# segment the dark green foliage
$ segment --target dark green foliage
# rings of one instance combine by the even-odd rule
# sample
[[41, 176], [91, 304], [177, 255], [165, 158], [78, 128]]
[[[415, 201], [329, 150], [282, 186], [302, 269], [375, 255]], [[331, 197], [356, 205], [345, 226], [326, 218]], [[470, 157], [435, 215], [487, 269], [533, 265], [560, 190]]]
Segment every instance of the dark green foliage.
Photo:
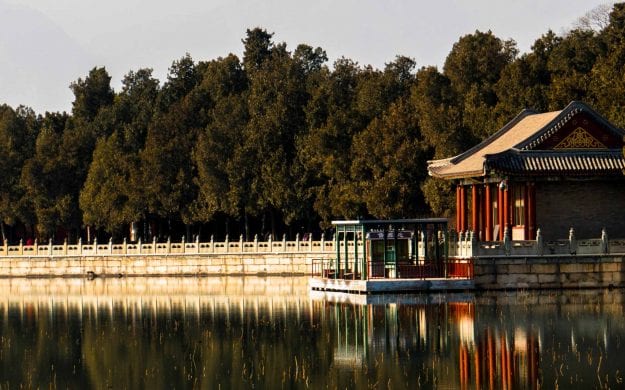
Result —
[[86, 121], [90, 121], [94, 119], [101, 107], [109, 105], [113, 102], [114, 97], [114, 93], [110, 86], [110, 82], [111, 78], [104, 68], [93, 68], [84, 80], [80, 78], [75, 82], [70, 85], [75, 97], [73, 104], [73, 114], [75, 118]]
[[143, 238], [174, 236], [197, 234], [244, 234], [247, 240], [255, 233], [279, 233], [326, 228], [332, 219], [366, 217], [389, 218], [432, 215], [449, 216], [453, 208], [452, 183], [427, 178], [426, 160], [452, 157], [487, 137], [526, 107], [541, 111], [560, 109], [576, 98], [587, 102], [619, 126], [625, 126], [625, 4], [616, 4], [608, 18], [580, 20], [579, 27], [560, 36], [548, 31], [534, 43], [531, 51], [518, 57], [515, 43], [481, 31], [461, 37], [451, 49], [441, 73], [436, 67], [424, 67], [415, 72], [415, 60], [399, 55], [381, 70], [342, 57], [329, 68], [325, 51], [302, 43], [291, 52], [284, 43], [273, 43], [273, 34], [259, 27], [246, 31], [242, 60], [233, 55], [196, 64], [189, 54], [174, 62], [162, 87], [148, 68], [127, 73], [120, 92], [113, 91], [105, 68], [95, 68], [71, 85], [75, 98], [71, 114], [49, 113], [38, 117], [29, 109], [0, 106], [0, 157], [4, 167], [0, 182], [0, 215], [3, 238], [13, 240], [34, 233], [37, 237], [75, 240], [87, 225], [118, 236], [134, 223], [140, 224]]

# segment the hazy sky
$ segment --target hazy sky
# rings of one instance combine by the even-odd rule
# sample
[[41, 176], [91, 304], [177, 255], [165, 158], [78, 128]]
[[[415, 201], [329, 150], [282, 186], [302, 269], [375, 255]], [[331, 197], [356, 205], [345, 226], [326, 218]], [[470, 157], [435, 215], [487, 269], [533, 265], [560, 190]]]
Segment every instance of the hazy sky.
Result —
[[33, 0], [0, 0], [0, 102], [15, 106], [23, 104], [34, 108], [36, 112], [70, 110], [73, 96], [68, 87], [71, 82], [86, 75], [93, 66], [105, 66], [113, 80], [113, 87], [118, 90], [124, 73], [143, 67], [153, 68], [155, 76], [163, 81], [172, 62], [189, 52], [194, 60], [207, 60], [234, 53], [240, 56], [245, 29], [259, 26], [275, 33], [274, 42], [286, 42], [291, 50], [301, 43], [325, 48], [331, 62], [342, 56], [380, 68], [400, 54], [415, 58], [417, 66], [434, 65], [441, 67], [454, 42], [461, 36], [479, 30], [491, 30], [501, 39], [515, 39], [521, 52], [528, 51], [533, 42], [549, 29], [562, 34], [575, 20], [605, 0], [308, 0]]

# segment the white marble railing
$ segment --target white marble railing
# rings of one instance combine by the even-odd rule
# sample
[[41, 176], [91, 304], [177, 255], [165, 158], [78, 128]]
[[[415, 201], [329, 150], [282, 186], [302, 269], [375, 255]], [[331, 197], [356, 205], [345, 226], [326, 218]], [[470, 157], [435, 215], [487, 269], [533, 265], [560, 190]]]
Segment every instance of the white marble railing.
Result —
[[[17, 245], [9, 245], [6, 241], [0, 247], [0, 257], [33, 256], [95, 256], [118, 255], [208, 254], [265, 253], [306, 253], [331, 254], [336, 253], [335, 241], [322, 239], [317, 241], [300, 240], [297, 235], [295, 240], [287, 242], [286, 237], [277, 241], [270, 238], [266, 241], [244, 241], [242, 237], [235, 241], [230, 240], [201, 242], [197, 240], [192, 242], [158, 242], [114, 243], [110, 241], [102, 245], [96, 241], [88, 244], [79, 243], [75, 244], [55, 244], [51, 243], [41, 244], [36, 242], [32, 245], [25, 245], [21, 242]], [[608, 240], [607, 233], [603, 231], [601, 237], [596, 239], [576, 239], [573, 229], [569, 232], [569, 239], [550, 241], [543, 241], [539, 228], [536, 240], [510, 240], [507, 233], [502, 241], [478, 241], [471, 232], [449, 235], [448, 244], [448, 256], [454, 258], [468, 258], [484, 256], [504, 256], [579, 255], [588, 255], [614, 253], [625, 253], [625, 239], [614, 239]], [[409, 257], [421, 259], [435, 252], [434, 241], [426, 242], [423, 238], [416, 243], [416, 253], [409, 253]], [[354, 251], [354, 241], [339, 241], [341, 257], [347, 252], [348, 259], [352, 259], [357, 251], [360, 257], [364, 252], [363, 242], [358, 242], [358, 250]], [[439, 237], [440, 250], [444, 247], [443, 236]]]
[[212, 240], [208, 242], [202, 242], [198, 240], [191, 242], [159, 242], [155, 241], [144, 243], [140, 241], [133, 243], [113, 243], [111, 239], [108, 243], [101, 244], [96, 241], [86, 244], [80, 242], [76, 244], [57, 244], [49, 243], [43, 244], [35, 242], [31, 245], [26, 245], [21, 242], [17, 245], [8, 245], [6, 241], [0, 248], [0, 256], [63, 256], [130, 255], [196, 254], [253, 253], [298, 253], [313, 252], [322, 253], [334, 251], [334, 242], [325, 240], [313, 241], [300, 240], [298, 235], [294, 241], [287, 241], [286, 238], [276, 241], [270, 239], [266, 241], [244, 241], [242, 237], [236, 241], [225, 240], [220, 242]]
[[[298, 235], [294, 241], [287, 241], [285, 236], [282, 240], [275, 241], [270, 238], [266, 241], [244, 241], [242, 237], [235, 241], [216, 241], [202, 242], [198, 240], [191, 242], [157, 242], [113, 243], [110, 239], [108, 243], [101, 244], [96, 241], [94, 243], [60, 244], [47, 243], [43, 244], [35, 242], [31, 245], [26, 245], [21, 242], [17, 245], [10, 245], [6, 242], [0, 246], [0, 257], [33, 256], [88, 256], [125, 255], [210, 254], [220, 254], [255, 253], [259, 254], [280, 253], [303, 253], [334, 254], [336, 250], [334, 240], [323, 240], [314, 241], [300, 240]], [[339, 241], [339, 250], [342, 258], [347, 252], [347, 258], [352, 260], [357, 252], [360, 257], [364, 252], [363, 242], [359, 240], [357, 250], [355, 250], [353, 241]], [[412, 245], [410, 245], [410, 257], [422, 259], [429, 253], [434, 253], [433, 242], [427, 243], [422, 239], [416, 243], [416, 253], [412, 253]]]
[[554, 255], [596, 255], [613, 253], [625, 253], [625, 239], [609, 239], [604, 229], [601, 234], [601, 238], [593, 239], [576, 239], [574, 229], [569, 230], [569, 238], [551, 241], [544, 241], [539, 228], [536, 240], [509, 240], [509, 234], [504, 234], [504, 241], [478, 241], [472, 232], [461, 233], [457, 236], [450, 235], [448, 257], [464, 258], [498, 256], [531, 256]]

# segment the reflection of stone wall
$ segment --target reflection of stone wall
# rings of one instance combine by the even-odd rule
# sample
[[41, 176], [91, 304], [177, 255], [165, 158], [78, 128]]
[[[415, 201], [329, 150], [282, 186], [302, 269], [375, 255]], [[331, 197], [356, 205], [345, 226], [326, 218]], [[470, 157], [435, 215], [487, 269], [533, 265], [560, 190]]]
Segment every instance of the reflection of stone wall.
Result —
[[207, 303], [233, 305], [233, 308], [252, 302], [257, 305], [292, 303], [300, 303], [308, 300], [308, 277], [286, 277], [272, 276], [264, 277], [249, 276], [245, 277], [147, 277], [125, 278], [99, 278], [92, 280], [81, 278], [0, 278], [0, 289], [3, 293], [0, 299], [0, 306], [25, 303], [75, 304], [114, 305], [118, 303], [147, 305], [154, 304], [160, 306], [179, 305], [190, 306]]
[[625, 267], [623, 263], [625, 255], [614, 255], [588, 256], [575, 255], [532, 257], [494, 257], [490, 258], [482, 257], [474, 259], [474, 282], [477, 289], [533, 289], [558, 288], [625, 287]]
[[155, 255], [143, 256], [139, 255], [127, 256], [120, 255], [94, 256], [70, 256], [0, 257], [0, 276], [7, 277], [84, 276], [91, 273], [98, 275], [150, 276], [159, 275], [263, 275], [281, 274], [296, 275], [311, 274], [313, 259], [317, 259], [322, 257], [329, 258], [331, 253], [316, 253], [283, 253], [251, 254], [239, 253], [235, 254], [173, 255]]

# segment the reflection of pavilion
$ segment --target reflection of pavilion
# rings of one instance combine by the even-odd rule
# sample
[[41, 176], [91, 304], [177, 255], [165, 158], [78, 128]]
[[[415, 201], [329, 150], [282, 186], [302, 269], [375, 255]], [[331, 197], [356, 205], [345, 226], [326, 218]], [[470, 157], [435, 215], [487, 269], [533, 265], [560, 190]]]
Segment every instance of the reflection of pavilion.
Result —
[[323, 299], [315, 300], [313, 314], [318, 317], [313, 321], [332, 325], [336, 339], [333, 355], [333, 365], [354, 369], [375, 365], [380, 358], [390, 359], [396, 357], [418, 357], [428, 361], [437, 359], [436, 355], [449, 356], [459, 342], [458, 333], [453, 330], [456, 320], [457, 307], [474, 306], [470, 302], [425, 302], [422, 296], [415, 296], [416, 301], [410, 302], [410, 298], [406, 296], [401, 304], [389, 303], [347, 304], [333, 303]]
[[380, 356], [387, 358], [404, 358], [418, 356], [421, 361], [409, 365], [415, 367], [424, 366], [432, 368], [428, 375], [437, 375], [439, 385], [455, 388], [498, 389], [539, 388], [539, 357], [540, 345], [538, 332], [518, 326], [512, 331], [489, 325], [482, 331], [476, 331], [475, 318], [475, 305], [473, 301], [437, 302], [424, 302], [424, 296], [414, 296], [415, 302], [409, 303], [407, 297], [402, 304], [376, 303], [358, 304], [332, 303], [325, 300], [314, 300], [313, 314], [322, 316], [314, 321], [332, 323], [336, 339], [333, 355], [333, 365], [350, 369], [361, 369], [366, 366], [375, 365]]
[[517, 328], [513, 334], [488, 327], [477, 339], [475, 344], [464, 342], [460, 342], [459, 353], [460, 383], [462, 388], [469, 388], [473, 385], [478, 389], [485, 388], [492, 389], [539, 388], [539, 355], [540, 345], [538, 335], [532, 332], [528, 334], [523, 328]]

